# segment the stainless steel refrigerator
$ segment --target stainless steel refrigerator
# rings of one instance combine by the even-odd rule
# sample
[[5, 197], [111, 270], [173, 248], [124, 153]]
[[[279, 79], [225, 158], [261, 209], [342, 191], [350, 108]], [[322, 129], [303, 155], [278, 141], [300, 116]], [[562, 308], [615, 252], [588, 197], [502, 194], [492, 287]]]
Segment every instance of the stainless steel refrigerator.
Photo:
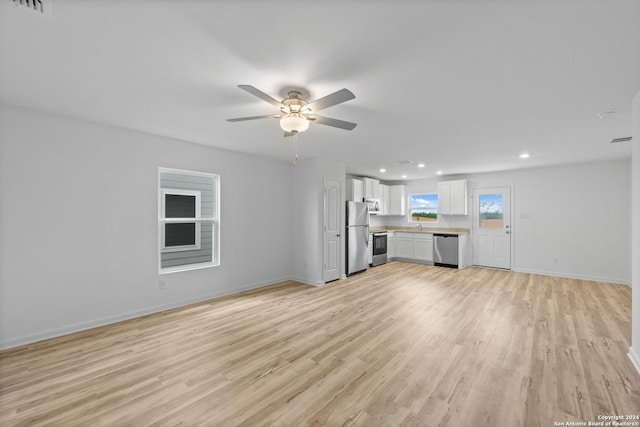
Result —
[[368, 269], [369, 237], [369, 211], [366, 203], [360, 202], [346, 201], [346, 214], [347, 258], [346, 262], [347, 268], [347, 275]]

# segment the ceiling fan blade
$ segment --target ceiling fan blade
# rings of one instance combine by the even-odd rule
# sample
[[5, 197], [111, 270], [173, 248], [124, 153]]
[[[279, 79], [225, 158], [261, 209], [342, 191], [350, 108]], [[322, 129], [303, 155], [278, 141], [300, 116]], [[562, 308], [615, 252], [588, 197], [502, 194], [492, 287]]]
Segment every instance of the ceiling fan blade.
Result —
[[334, 127], [346, 130], [351, 130], [353, 129], [358, 125], [355, 123], [341, 120], [322, 116], [314, 115], [315, 123], [317, 123]]
[[347, 101], [355, 98], [355, 96], [352, 92], [345, 88], [342, 89], [317, 100], [311, 102], [305, 106], [313, 112], [319, 111], [324, 109]]
[[232, 122], [244, 121], [260, 119], [271, 118], [279, 118], [282, 116], [278, 115], [264, 115], [260, 116], [254, 116], [238, 118], [227, 119], [227, 121]]
[[238, 87], [244, 90], [265, 101], [270, 104], [275, 106], [279, 108], [284, 105], [279, 101], [269, 95], [250, 85], [238, 85]]

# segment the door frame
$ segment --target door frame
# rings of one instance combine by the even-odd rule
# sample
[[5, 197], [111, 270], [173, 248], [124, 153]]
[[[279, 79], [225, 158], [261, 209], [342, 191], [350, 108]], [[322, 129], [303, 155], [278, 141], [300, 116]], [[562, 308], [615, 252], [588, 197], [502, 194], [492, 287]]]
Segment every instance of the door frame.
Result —
[[[512, 185], [492, 185], [494, 186], [478, 187], [471, 188], [472, 197], [471, 222], [471, 226], [470, 230], [471, 234], [471, 242], [470, 242], [472, 249], [471, 260], [471, 265], [486, 268], [495, 268], [512, 271], [513, 269], [515, 259], [514, 242], [514, 229], [513, 225], [514, 221], [514, 189]], [[475, 221], [476, 210], [478, 207], [476, 199], [476, 192], [482, 191], [491, 192], [491, 190], [501, 190], [506, 188], [509, 192], [509, 236], [510, 241], [509, 250], [509, 269], [504, 268], [485, 266], [475, 264], [474, 259], [474, 254], [473, 249], [475, 245], [476, 231], [478, 227]]]

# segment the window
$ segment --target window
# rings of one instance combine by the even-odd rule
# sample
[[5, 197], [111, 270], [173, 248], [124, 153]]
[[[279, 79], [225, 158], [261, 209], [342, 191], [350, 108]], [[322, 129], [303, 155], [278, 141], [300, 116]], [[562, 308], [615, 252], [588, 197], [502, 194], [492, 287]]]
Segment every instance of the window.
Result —
[[162, 197], [161, 202], [161, 216], [164, 220], [164, 225], [161, 229], [162, 252], [170, 252], [200, 249], [201, 245], [201, 222], [183, 222], [187, 219], [196, 219], [201, 217], [200, 191], [172, 189], [162, 189], [161, 192]]
[[437, 193], [431, 193], [427, 194], [412, 194], [410, 197], [409, 222], [427, 223], [431, 222], [432, 223], [437, 222], [438, 213], [438, 197]]
[[480, 194], [479, 199], [479, 228], [494, 228], [499, 229], [503, 228], [503, 194]]
[[159, 168], [159, 271], [163, 273], [219, 265], [219, 175]]

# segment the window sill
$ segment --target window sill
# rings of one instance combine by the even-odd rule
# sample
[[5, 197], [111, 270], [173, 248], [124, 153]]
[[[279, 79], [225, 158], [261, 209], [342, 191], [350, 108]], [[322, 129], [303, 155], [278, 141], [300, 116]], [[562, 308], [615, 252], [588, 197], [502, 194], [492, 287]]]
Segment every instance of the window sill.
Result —
[[219, 266], [221, 264], [217, 263], [210, 262], [208, 263], [192, 264], [165, 268], [161, 268], [159, 272], [160, 275], [187, 271], [215, 267]]

